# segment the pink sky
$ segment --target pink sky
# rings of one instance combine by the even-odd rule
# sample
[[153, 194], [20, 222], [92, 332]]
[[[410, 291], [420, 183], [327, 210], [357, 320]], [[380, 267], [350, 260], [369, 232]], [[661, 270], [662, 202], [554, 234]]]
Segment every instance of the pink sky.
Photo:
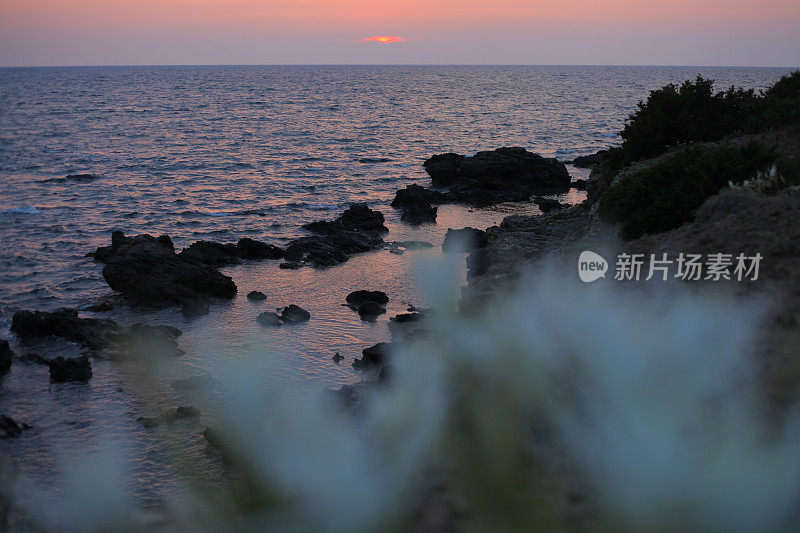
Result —
[[[0, 0], [0, 65], [163, 64], [415, 63], [627, 64], [797, 66], [800, 58], [800, 0], [605, 0], [222, 0]], [[391, 36], [395, 42], [368, 41], [375, 36]]]

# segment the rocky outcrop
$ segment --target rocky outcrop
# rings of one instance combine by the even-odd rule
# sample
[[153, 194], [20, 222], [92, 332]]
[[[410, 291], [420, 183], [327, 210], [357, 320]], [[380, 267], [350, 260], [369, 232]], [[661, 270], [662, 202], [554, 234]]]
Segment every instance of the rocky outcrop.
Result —
[[472, 227], [467, 227], [460, 229], [448, 229], [442, 246], [443, 252], [462, 252], [476, 250], [484, 247], [487, 239], [486, 232]]
[[255, 291], [252, 291], [247, 294], [247, 298], [252, 301], [262, 301], [267, 299], [267, 297], [263, 292], [253, 290]]
[[534, 198], [534, 202], [540, 209], [543, 213], [547, 213], [551, 211], [565, 208], [567, 206], [554, 199], [550, 199], [538, 196]]
[[95, 260], [107, 263], [101, 272], [111, 288], [123, 294], [130, 303], [150, 307], [163, 307], [201, 303], [211, 297], [222, 298], [233, 298], [238, 290], [231, 278], [222, 274], [212, 265], [175, 253], [173, 244], [167, 235], [156, 238], [148, 235], [125, 237], [120, 231], [112, 234], [112, 246], [98, 249], [94, 254]]
[[[437, 215], [437, 208], [432, 206], [434, 199], [434, 194], [429, 190], [419, 185], [413, 184], [398, 191], [394, 199], [391, 203], [391, 207], [401, 210], [401, 220], [413, 225], [419, 225], [425, 223], [434, 223]], [[442, 193], [437, 193], [440, 198]]]
[[380, 315], [386, 312], [385, 306], [388, 302], [388, 296], [383, 291], [375, 291], [359, 290], [350, 293], [346, 298], [348, 306], [357, 312], [362, 320], [373, 321]]
[[554, 158], [546, 158], [529, 152], [523, 148], [513, 147], [481, 152], [467, 158], [453, 153], [433, 156], [424, 163], [425, 169], [431, 177], [433, 187], [449, 187], [449, 192], [445, 194], [447, 201], [466, 203], [479, 206], [490, 205], [507, 201], [526, 201], [535, 191], [552, 190], [567, 190], [570, 186], [570, 177], [565, 166]]
[[83, 356], [79, 358], [70, 358], [58, 357], [48, 362], [51, 382], [56, 383], [74, 381], [88, 381], [92, 376], [92, 368], [88, 356]]
[[122, 329], [112, 320], [92, 318], [80, 318], [76, 309], [63, 308], [52, 312], [34, 311], [25, 310], [16, 312], [13, 316], [10, 331], [14, 333], [21, 339], [37, 339], [52, 336], [61, 338], [91, 349], [103, 349], [116, 340]]
[[[153, 326], [137, 323], [126, 329], [122, 328], [115, 322], [108, 319], [80, 318], [76, 309], [64, 308], [51, 312], [19, 310], [12, 318], [11, 330], [20, 340], [42, 339], [48, 337], [55, 337], [76, 343], [96, 356], [109, 352], [113, 357], [137, 357], [141, 355], [158, 354], [183, 355], [175, 340], [182, 334], [179, 329], [169, 326]], [[29, 362], [40, 362], [48, 365], [54, 362], [28, 353]], [[66, 363], [67, 367], [73, 363]]]
[[297, 268], [305, 263], [320, 268], [333, 266], [345, 262], [353, 254], [379, 249], [385, 245], [381, 234], [388, 232], [384, 224], [384, 217], [382, 213], [372, 210], [365, 204], [353, 204], [334, 221], [320, 221], [307, 224], [302, 227], [315, 234], [290, 241], [285, 251], [285, 258], [287, 262], [282, 264], [281, 268]]
[[310, 318], [310, 313], [297, 305], [292, 304], [283, 308], [280, 315], [282, 322], [290, 324], [296, 324], [308, 321]]
[[177, 255], [181, 257], [209, 265], [215, 266], [234, 265], [239, 264], [244, 260], [281, 259], [285, 251], [276, 246], [247, 238], [242, 238], [235, 244], [224, 244], [206, 241], [198, 241], [192, 244]]
[[604, 149], [592, 154], [577, 157], [572, 161], [572, 165], [581, 168], [593, 168], [601, 164], [605, 159], [609, 150]]
[[310, 320], [310, 313], [297, 305], [292, 304], [283, 308], [280, 314], [273, 312], [264, 312], [259, 314], [256, 319], [259, 325], [266, 326], [280, 326], [284, 324], [298, 324]]
[[12, 360], [14, 353], [11, 349], [7, 340], [0, 340], [0, 377], [6, 373], [10, 370], [12, 364]]

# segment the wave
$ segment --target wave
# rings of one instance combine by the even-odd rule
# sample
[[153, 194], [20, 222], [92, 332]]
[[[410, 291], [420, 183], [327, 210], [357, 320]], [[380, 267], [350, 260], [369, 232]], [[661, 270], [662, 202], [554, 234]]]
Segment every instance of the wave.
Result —
[[16, 207], [3, 210], [0, 210], [0, 214], [29, 214], [31, 215], [39, 213], [39, 211], [35, 206], [31, 205]]

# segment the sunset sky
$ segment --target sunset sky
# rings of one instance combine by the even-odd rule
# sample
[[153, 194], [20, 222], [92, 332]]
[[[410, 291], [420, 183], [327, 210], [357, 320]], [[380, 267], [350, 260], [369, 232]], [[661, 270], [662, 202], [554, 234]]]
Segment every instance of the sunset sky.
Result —
[[706, 65], [795, 66], [800, 62], [800, 0], [363, 0], [0, 0], [0, 65], [232, 64], [429, 63]]

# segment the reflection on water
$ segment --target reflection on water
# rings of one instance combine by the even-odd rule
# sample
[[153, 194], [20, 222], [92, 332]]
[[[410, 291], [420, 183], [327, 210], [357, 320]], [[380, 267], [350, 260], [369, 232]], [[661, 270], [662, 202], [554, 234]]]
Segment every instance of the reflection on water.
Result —
[[[171, 324], [185, 331], [179, 342], [186, 355], [170, 364], [154, 365], [155, 383], [147, 390], [153, 404], [137, 400], [140, 385], [117, 362], [95, 361], [93, 379], [87, 384], [50, 384], [46, 367], [16, 362], [0, 386], [0, 411], [34, 427], [16, 441], [0, 441], [0, 455], [12, 458], [24, 474], [55, 493], [54, 465], [75, 450], [91, 451], [102, 441], [119, 438], [129, 444], [131, 476], [124, 478], [146, 502], [177, 486], [154, 434], [135, 420], [180, 405], [199, 405], [216, 394], [214, 388], [194, 393], [172, 386], [175, 379], [216, 374], [218, 365], [251, 357], [269, 358], [268, 372], [282, 382], [311, 393], [363, 379], [350, 365], [363, 348], [389, 338], [388, 319], [410, 305], [427, 305], [415, 281], [417, 262], [437, 255], [447, 227], [489, 227], [511, 213], [538, 213], [534, 205], [508, 204], [480, 210], [441, 205], [437, 225], [411, 228], [387, 205], [397, 190], [410, 183], [428, 183], [420, 163], [431, 154], [453, 150], [465, 154], [512, 144], [564, 160], [614, 144], [625, 117], [651, 88], [701, 74], [717, 78], [720, 86], [766, 87], [786, 72], [779, 69], [699, 68], [429, 67], [144, 67], [136, 68], [0, 69], [0, 300], [0, 336], [7, 339], [11, 314], [19, 308], [82, 307], [108, 292], [97, 265], [84, 254], [109, 241], [111, 232], [169, 234], [179, 248], [200, 239], [228, 242], [247, 236], [281, 244], [304, 233], [300, 224], [337, 215], [351, 201], [366, 201], [387, 215], [388, 241], [423, 240], [436, 246], [395, 256], [387, 250], [361, 255], [329, 270], [280, 270], [274, 260], [225, 268], [240, 289], [236, 299], [215, 305], [209, 315], [189, 324], [175, 309], [148, 313], [123, 309], [104, 314], [123, 324], [139, 322]], [[348, 292], [358, 289], [384, 290], [390, 297], [387, 313], [371, 324], [343, 305]], [[191, 455], [212, 471], [218, 467], [201, 437], [203, 426], [213, 422], [213, 413], [204, 413], [200, 420], [176, 423]], [[255, 324], [258, 312], [294, 303], [308, 310], [313, 318], [305, 324], [268, 329]], [[16, 352], [75, 355], [78, 348], [47, 343], [23, 347], [13, 343]], [[65, 175], [88, 172], [101, 177], [94, 181], [61, 180]], [[256, 304], [245, 297], [250, 290], [264, 291], [268, 300]], [[581, 201], [584, 194], [573, 190], [560, 198], [572, 204]], [[588, 172], [570, 168], [575, 178], [585, 178]], [[331, 358], [337, 351], [346, 358], [338, 365]]]

